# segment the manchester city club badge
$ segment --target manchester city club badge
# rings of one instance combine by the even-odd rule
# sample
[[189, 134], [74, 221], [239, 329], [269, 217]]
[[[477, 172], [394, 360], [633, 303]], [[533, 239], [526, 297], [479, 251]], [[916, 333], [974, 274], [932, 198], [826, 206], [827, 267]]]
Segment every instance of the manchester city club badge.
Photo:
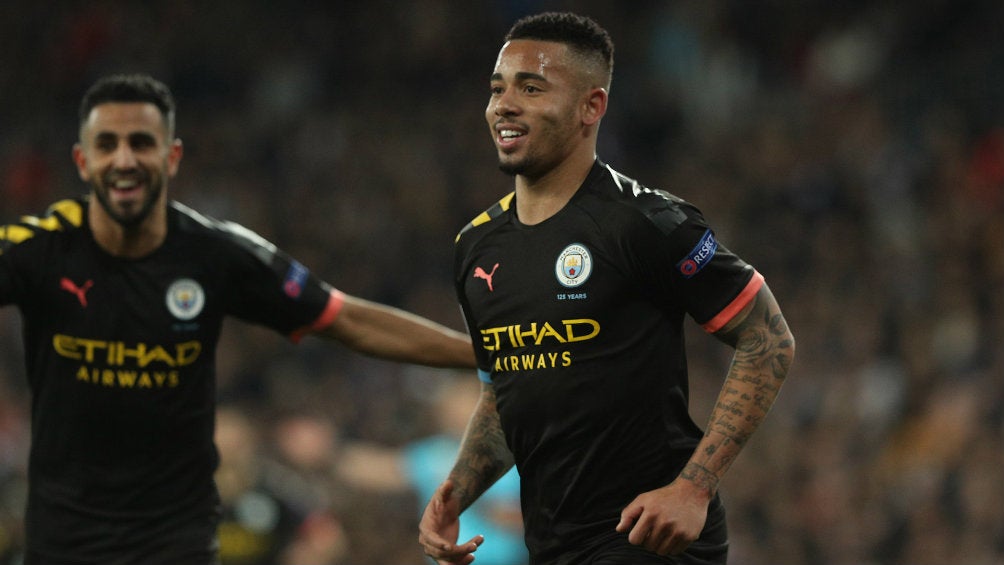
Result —
[[583, 244], [570, 244], [558, 256], [555, 267], [556, 278], [561, 285], [570, 288], [576, 287], [584, 283], [591, 274], [592, 266], [592, 259], [589, 251]]
[[205, 292], [199, 283], [194, 280], [185, 278], [174, 281], [169, 287], [166, 294], [166, 304], [168, 309], [174, 317], [180, 320], [190, 320], [196, 317], [203, 309], [205, 302]]

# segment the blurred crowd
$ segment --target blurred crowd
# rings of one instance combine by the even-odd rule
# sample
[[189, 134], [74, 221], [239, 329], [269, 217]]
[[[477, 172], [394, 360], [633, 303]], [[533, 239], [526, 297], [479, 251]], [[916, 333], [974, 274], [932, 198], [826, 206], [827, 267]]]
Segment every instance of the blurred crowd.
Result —
[[[613, 36], [617, 49], [610, 108], [600, 131], [600, 158], [648, 186], [666, 189], [700, 206], [725, 244], [765, 274], [798, 340], [798, 356], [775, 409], [731, 470], [723, 486], [735, 565], [1004, 564], [1004, 33], [1004, 3], [960, 0], [654, 1], [439, 0], [347, 2], [293, 1], [11, 1], [0, 4], [0, 222], [84, 191], [70, 160], [79, 98], [94, 79], [110, 72], [147, 71], [171, 85], [178, 100], [178, 134], [186, 145], [181, 171], [170, 187], [173, 197], [209, 215], [235, 220], [265, 236], [346, 292], [407, 309], [462, 330], [451, 284], [453, 239], [460, 227], [511, 189], [511, 180], [498, 172], [483, 115], [490, 72], [503, 35], [517, 16], [546, 9], [571, 9], [595, 17]], [[228, 515], [221, 533], [223, 564], [410, 565], [426, 564], [416, 540], [418, 516], [426, 501], [408, 478], [408, 445], [445, 432], [440, 401], [447, 390], [475, 375], [412, 367], [368, 359], [319, 340], [294, 345], [264, 330], [235, 321], [225, 328], [219, 363], [221, 487]], [[29, 406], [17, 311], [0, 309], [0, 556], [16, 564], [21, 533]], [[694, 419], [703, 425], [728, 364], [728, 350], [693, 326], [688, 330]]]

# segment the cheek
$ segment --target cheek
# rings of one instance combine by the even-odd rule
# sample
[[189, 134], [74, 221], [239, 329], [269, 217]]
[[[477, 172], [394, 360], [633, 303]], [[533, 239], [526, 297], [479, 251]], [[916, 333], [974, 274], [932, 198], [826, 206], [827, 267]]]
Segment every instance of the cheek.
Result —
[[75, 149], [72, 155], [73, 161], [78, 171], [78, 174], [81, 179], [85, 181], [89, 180], [90, 176], [89, 168], [89, 161], [80, 149]]

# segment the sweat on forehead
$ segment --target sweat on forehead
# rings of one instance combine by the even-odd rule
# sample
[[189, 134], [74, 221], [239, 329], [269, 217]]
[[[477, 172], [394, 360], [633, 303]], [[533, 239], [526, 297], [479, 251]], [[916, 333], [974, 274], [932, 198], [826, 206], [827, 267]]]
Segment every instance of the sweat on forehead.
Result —
[[533, 73], [545, 78], [557, 71], [567, 71], [578, 82], [589, 87], [609, 88], [609, 75], [602, 64], [593, 56], [578, 51], [564, 43], [546, 40], [526, 39], [518, 39], [506, 42], [499, 52], [495, 67], [496, 75], [511, 73]]

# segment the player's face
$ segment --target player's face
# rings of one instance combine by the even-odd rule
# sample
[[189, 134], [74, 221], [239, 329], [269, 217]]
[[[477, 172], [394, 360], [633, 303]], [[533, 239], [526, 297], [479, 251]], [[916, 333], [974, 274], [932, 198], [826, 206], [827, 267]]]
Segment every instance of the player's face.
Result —
[[528, 40], [515, 40], [506, 43], [501, 49], [491, 79], [491, 95], [486, 110], [486, 118], [496, 146], [501, 169], [508, 174], [539, 178], [555, 168], [583, 142], [582, 123], [579, 111], [588, 92], [573, 64], [567, 46], [556, 42]]
[[155, 208], [166, 206], [166, 181], [176, 174], [182, 153], [180, 140], [170, 140], [165, 121], [158, 108], [150, 103], [116, 103], [100, 104], [94, 107], [81, 130], [81, 140], [74, 148], [73, 154], [81, 179], [90, 184], [93, 196], [111, 219], [125, 227], [133, 227], [142, 223]]

